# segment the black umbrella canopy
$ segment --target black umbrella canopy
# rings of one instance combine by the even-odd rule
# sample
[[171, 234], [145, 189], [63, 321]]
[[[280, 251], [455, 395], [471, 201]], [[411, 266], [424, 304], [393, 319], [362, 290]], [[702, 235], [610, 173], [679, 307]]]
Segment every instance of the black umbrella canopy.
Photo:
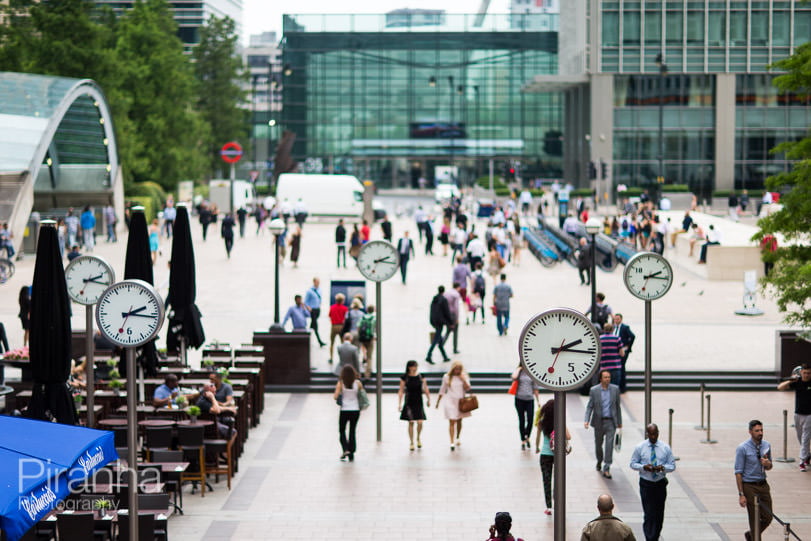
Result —
[[205, 337], [200, 319], [201, 315], [195, 303], [196, 295], [196, 276], [194, 251], [191, 238], [190, 223], [187, 209], [183, 206], [179, 206], [177, 210], [172, 247], [169, 292], [167, 303], [171, 306], [169, 332], [167, 339], [167, 350], [176, 352], [179, 348], [179, 338], [184, 337], [188, 346], [196, 349], [203, 345]]
[[[124, 279], [135, 279], [142, 280], [150, 284], [154, 284], [152, 259], [149, 244], [149, 237], [146, 219], [142, 209], [134, 208], [130, 223], [129, 234], [125, 260]], [[138, 349], [137, 358], [139, 363], [143, 366], [144, 374], [148, 377], [153, 377], [157, 375], [157, 352], [154, 339]], [[122, 352], [119, 370], [122, 375], [126, 377], [126, 367], [125, 356]]]
[[59, 422], [65, 424], [76, 424], [77, 420], [75, 405], [66, 384], [70, 373], [71, 357], [71, 338], [70, 305], [62, 262], [59, 252], [57, 232], [54, 227], [46, 225], [40, 229], [32, 288], [30, 323], [30, 358], [34, 386], [27, 414], [31, 418], [48, 419], [48, 411]]

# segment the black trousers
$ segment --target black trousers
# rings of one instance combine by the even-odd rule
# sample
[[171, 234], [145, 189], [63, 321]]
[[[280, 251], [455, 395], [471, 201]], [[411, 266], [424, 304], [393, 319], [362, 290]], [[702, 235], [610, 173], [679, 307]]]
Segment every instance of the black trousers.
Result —
[[401, 272], [402, 283], [405, 284], [406, 282], [407, 271], [407, 267], [409, 259], [409, 257], [405, 256], [405, 257], [401, 255], [400, 260], [400, 274]]
[[540, 469], [541, 467], [543, 486], [546, 506], [549, 510], [552, 508], [552, 501], [553, 497], [552, 486], [552, 479], [554, 463], [554, 456], [540, 454]]
[[[343, 452], [354, 453], [356, 450], [356, 428], [360, 415], [360, 411], [345, 411], [341, 410], [339, 417], [339, 423], [340, 441]], [[348, 426], [348, 437], [347, 434], [347, 424]]]
[[581, 284], [586, 284], [586, 285], [590, 284], [590, 267], [586, 267], [588, 268], [578, 268], [578, 271], [581, 282]]
[[317, 320], [320, 315], [320, 308], [311, 308], [310, 312], [311, 316], [310, 321], [310, 327], [313, 331], [320, 345], [323, 345], [324, 343], [320, 337], [318, 330], [318, 324]]
[[515, 406], [518, 416], [520, 437], [522, 441], [529, 438], [531, 434], [534, 411], [534, 404], [533, 400], [524, 400], [516, 397], [515, 400]]
[[644, 513], [643, 530], [646, 541], [658, 541], [663, 524], [665, 505], [667, 494], [667, 479], [656, 482], [651, 482], [640, 478], [640, 494]]
[[434, 255], [432, 250], [434, 237], [433, 233], [426, 229], [425, 244], [425, 255]]
[[230, 257], [230, 255], [233, 245], [234, 241], [233, 236], [229, 237], [224, 237], [225, 247], [228, 257]]
[[337, 246], [337, 259], [336, 266], [339, 267], [341, 266], [341, 260], [343, 257], [343, 267], [346, 268], [346, 249], [345, 245], [341, 244]]

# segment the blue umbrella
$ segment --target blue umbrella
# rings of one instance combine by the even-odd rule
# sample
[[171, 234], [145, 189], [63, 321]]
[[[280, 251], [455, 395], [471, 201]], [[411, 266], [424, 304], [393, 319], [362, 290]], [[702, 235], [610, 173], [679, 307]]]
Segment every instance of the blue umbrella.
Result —
[[109, 462], [118, 459], [112, 432], [17, 417], [0, 416], [0, 433], [8, 435], [0, 444], [0, 527], [9, 541], [16, 541], [69, 494], [71, 489]]

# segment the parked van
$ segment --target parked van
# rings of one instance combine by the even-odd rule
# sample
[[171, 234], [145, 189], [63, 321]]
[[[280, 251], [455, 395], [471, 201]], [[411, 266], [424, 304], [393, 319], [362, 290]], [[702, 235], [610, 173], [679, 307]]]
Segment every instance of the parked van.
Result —
[[283, 173], [279, 177], [276, 190], [276, 201], [281, 202], [288, 201], [291, 206], [295, 205], [299, 198], [303, 201], [310, 215], [329, 216], [340, 216], [361, 217], [364, 209], [363, 198], [364, 187], [355, 176], [348, 175]]

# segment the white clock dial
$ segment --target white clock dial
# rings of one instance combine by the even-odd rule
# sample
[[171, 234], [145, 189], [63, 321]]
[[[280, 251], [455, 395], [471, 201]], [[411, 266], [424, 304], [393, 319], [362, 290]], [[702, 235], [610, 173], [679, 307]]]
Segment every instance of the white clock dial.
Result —
[[672, 269], [668, 261], [660, 255], [652, 252], [641, 252], [632, 257], [626, 265], [623, 276], [625, 284], [631, 294], [642, 300], [655, 300], [660, 298], [668, 292], [673, 282], [673, 274]]
[[539, 385], [549, 390], [560, 391], [577, 388], [585, 381], [590, 379], [599, 366], [601, 351], [599, 333], [586, 316], [572, 309], [559, 308], [547, 311], [535, 316], [528, 321], [521, 332], [518, 343], [520, 362]]
[[126, 280], [114, 284], [104, 291], [99, 299], [96, 311], [96, 318], [99, 329], [103, 335], [116, 345], [127, 347], [136, 347], [144, 344], [155, 337], [162, 325], [164, 317], [163, 301], [151, 285], [140, 280]]
[[65, 271], [65, 275], [68, 293], [72, 300], [82, 305], [92, 305], [96, 303], [103, 292], [108, 287], [115, 281], [113, 268], [100, 257], [87, 255], [78, 257], [71, 261]]
[[399, 267], [399, 254], [394, 246], [390, 243], [386, 241], [376, 240], [367, 243], [363, 245], [358, 255], [358, 267], [363, 276], [372, 281], [378, 282], [387, 280], [395, 274]]

